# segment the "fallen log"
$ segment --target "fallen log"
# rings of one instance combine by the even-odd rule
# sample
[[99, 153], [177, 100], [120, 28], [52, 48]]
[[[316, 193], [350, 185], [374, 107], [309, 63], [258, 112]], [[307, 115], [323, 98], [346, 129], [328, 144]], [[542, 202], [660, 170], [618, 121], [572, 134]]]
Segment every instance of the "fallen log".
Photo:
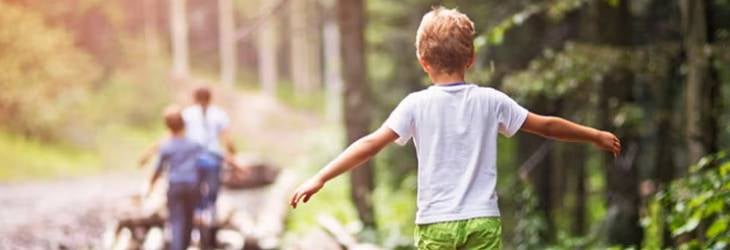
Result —
[[237, 156], [234, 161], [235, 161], [237, 166], [231, 166], [226, 168], [221, 177], [221, 181], [224, 187], [231, 189], [244, 189], [265, 186], [274, 183], [280, 173], [280, 169], [271, 164], [249, 156]]
[[339, 244], [346, 249], [351, 250], [380, 250], [381, 248], [371, 244], [365, 243], [361, 243], [338, 221], [334, 218], [328, 215], [319, 215], [317, 221], [325, 230], [327, 232], [334, 237]]
[[275, 249], [280, 247], [281, 243], [280, 238], [284, 231], [284, 226], [286, 218], [288, 214], [288, 204], [287, 200], [292, 191], [295, 187], [297, 178], [291, 171], [284, 170], [276, 183], [269, 191], [267, 198], [261, 206], [261, 213], [257, 216], [258, 220], [254, 231], [254, 235], [258, 240], [258, 242], [262, 249]]

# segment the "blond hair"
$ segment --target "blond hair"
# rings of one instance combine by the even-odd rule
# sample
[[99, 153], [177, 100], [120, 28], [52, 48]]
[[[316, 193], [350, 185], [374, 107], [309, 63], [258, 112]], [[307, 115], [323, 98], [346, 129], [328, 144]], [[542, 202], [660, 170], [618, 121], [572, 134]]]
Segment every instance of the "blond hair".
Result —
[[475, 36], [474, 23], [464, 14], [455, 9], [448, 9], [440, 6], [434, 8], [429, 12], [424, 15], [418, 29], [416, 37], [416, 46], [418, 58], [423, 60], [430, 66], [436, 70], [443, 73], [452, 74], [464, 69], [470, 61], [474, 51], [473, 41]]

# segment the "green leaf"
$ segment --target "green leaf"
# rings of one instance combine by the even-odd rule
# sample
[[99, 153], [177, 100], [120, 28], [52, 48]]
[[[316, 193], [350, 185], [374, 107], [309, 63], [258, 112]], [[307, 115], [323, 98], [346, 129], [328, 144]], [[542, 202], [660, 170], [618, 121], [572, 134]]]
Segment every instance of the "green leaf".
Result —
[[706, 234], [707, 238], [712, 239], [719, 235], [721, 233], [725, 232], [728, 226], [728, 218], [724, 216], [723, 216], [714, 221], [711, 226], [710, 226], [706, 232]]
[[701, 194], [691, 199], [688, 205], [691, 208], [696, 208], [704, 204], [707, 200], [709, 198], [712, 196], [712, 191], [706, 191]]
[[725, 207], [725, 202], [722, 198], [718, 199], [716, 196], [712, 201], [708, 202], [704, 208], [705, 212], [705, 217], [710, 216], [714, 214], [721, 214], [723, 211]]
[[494, 45], [498, 45], [502, 43], [504, 38], [504, 35], [506, 28], [499, 26], [494, 28], [490, 33], [489, 31], [488, 39], [489, 43]]
[[726, 175], [727, 177], [730, 172], [730, 161], [723, 164], [719, 167], [719, 170], [720, 176], [725, 177]]
[[693, 215], [690, 219], [686, 221], [686, 223], [672, 232], [673, 236], [677, 236], [682, 234], [685, 233], [693, 231], [698, 226], [700, 221], [699, 214], [693, 214]]

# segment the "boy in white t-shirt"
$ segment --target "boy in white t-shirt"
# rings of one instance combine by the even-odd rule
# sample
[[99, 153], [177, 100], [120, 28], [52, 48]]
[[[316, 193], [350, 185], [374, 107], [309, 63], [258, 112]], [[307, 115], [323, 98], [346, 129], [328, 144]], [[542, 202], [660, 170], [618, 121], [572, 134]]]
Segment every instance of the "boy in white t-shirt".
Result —
[[576, 142], [589, 142], [616, 155], [620, 154], [621, 146], [617, 137], [610, 133], [579, 125], [557, 117], [543, 116], [531, 113], [500, 91], [463, 82], [465, 72], [474, 63], [474, 24], [467, 16], [455, 10], [438, 7], [424, 15], [417, 32], [416, 42], [418, 61], [433, 83], [429, 88], [412, 93], [403, 99], [379, 129], [355, 142], [313, 177], [300, 186], [291, 197], [290, 204], [294, 209], [299, 201], [306, 202], [331, 179], [365, 162], [391, 142], [403, 145], [413, 138], [418, 160], [418, 185], [415, 241], [418, 249], [493, 249], [501, 247], [501, 225], [496, 190], [497, 133], [510, 137], [520, 130], [557, 140]]

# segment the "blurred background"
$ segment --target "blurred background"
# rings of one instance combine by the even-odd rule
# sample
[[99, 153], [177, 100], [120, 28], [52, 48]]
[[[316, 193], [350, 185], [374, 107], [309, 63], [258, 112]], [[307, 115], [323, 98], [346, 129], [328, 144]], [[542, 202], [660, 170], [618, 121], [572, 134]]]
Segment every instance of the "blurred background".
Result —
[[525, 133], [499, 140], [499, 188], [505, 249], [726, 249], [730, 239], [730, 164], [726, 152], [730, 141], [730, 0], [453, 0], [449, 1], [325, 0], [66, 0], [51, 1], [0, 0], [0, 176], [0, 249], [108, 249], [109, 230], [119, 223], [118, 210], [137, 206], [126, 202], [142, 190], [150, 168], [136, 168], [138, 154], [164, 134], [159, 112], [168, 103], [190, 104], [190, 89], [203, 85], [213, 87], [214, 102], [225, 108], [233, 119], [232, 131], [241, 151], [283, 169], [278, 179], [268, 186], [244, 190], [241, 196], [231, 196], [248, 223], [236, 229], [251, 247], [290, 249], [353, 249], [366, 246], [377, 249], [412, 249], [417, 164], [413, 147], [390, 147], [363, 167], [337, 179], [309, 203], [295, 210], [287, 210], [285, 199], [292, 187], [317, 171], [349, 143], [379, 126], [399, 101], [410, 92], [425, 88], [430, 83], [417, 64], [413, 42], [420, 18], [436, 4], [461, 10], [476, 22], [477, 65], [467, 73], [467, 81], [503, 90], [534, 113], [556, 115], [617, 133], [624, 145], [624, 153], [617, 159], [584, 145], [551, 142]]

